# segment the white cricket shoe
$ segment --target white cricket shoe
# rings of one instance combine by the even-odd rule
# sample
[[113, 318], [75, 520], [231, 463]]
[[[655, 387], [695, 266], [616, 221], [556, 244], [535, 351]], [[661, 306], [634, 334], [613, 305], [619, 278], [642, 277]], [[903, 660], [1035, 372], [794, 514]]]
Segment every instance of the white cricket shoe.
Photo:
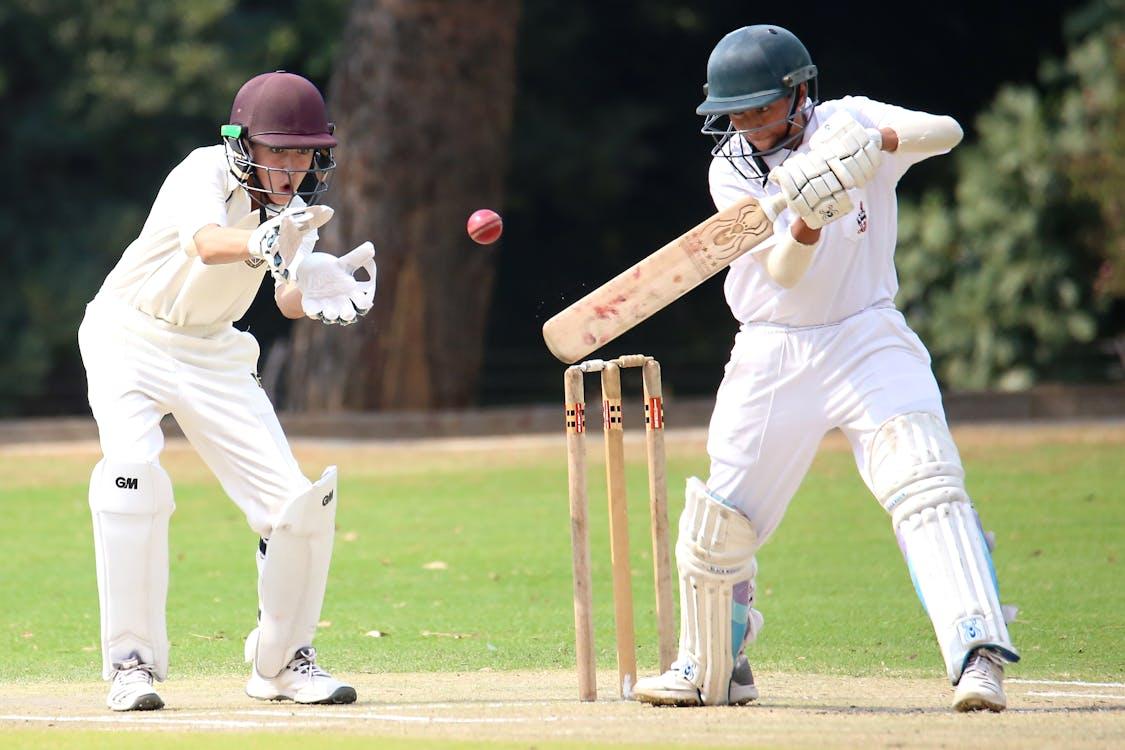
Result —
[[153, 689], [153, 666], [141, 663], [137, 655], [133, 654], [129, 659], [113, 665], [114, 671], [106, 703], [107, 707], [115, 711], [127, 711], [136, 710], [140, 711], [162, 709], [165, 703]]
[[[672, 668], [663, 674], [638, 680], [633, 692], [634, 698], [641, 702], [653, 705], [687, 707], [703, 705], [699, 691], [695, 685], [685, 677], [677, 664], [673, 664]], [[730, 705], [743, 705], [757, 699], [759, 695], [748, 660], [744, 654], [740, 654], [732, 672], [728, 700]]]
[[316, 664], [316, 651], [310, 645], [297, 650], [295, 656], [277, 676], [272, 678], [261, 677], [254, 668], [246, 689], [247, 695], [260, 700], [289, 700], [304, 704], [346, 704], [356, 702], [357, 694], [353, 687], [337, 680]]
[[981, 648], [976, 650], [970, 658], [955, 689], [952, 707], [959, 712], [986, 710], [998, 712], [1006, 709], [1006, 698], [1003, 688], [1004, 667], [1002, 661], [988, 650]]

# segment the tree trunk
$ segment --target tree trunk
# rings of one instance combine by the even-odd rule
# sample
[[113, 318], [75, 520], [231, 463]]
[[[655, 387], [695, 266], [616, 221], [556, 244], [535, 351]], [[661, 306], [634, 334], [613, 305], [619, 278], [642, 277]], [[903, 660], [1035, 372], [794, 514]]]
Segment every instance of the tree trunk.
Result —
[[336, 123], [338, 165], [327, 201], [338, 213], [322, 230], [318, 249], [341, 253], [370, 238], [375, 243], [378, 281], [373, 311], [349, 328], [303, 320], [294, 325], [284, 408], [291, 410], [433, 409], [467, 406], [474, 400], [483, 356], [483, 341], [493, 282], [495, 250], [474, 244], [464, 231], [467, 218], [476, 208], [501, 206], [514, 95], [515, 50], [520, 0], [358, 0], [352, 9], [328, 94], [329, 113]]

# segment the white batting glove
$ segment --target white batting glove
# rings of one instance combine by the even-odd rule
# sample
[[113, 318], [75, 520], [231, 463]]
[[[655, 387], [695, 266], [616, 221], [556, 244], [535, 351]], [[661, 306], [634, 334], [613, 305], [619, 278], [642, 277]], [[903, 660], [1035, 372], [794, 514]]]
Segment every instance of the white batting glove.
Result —
[[[318, 319], [327, 324], [349, 325], [371, 310], [376, 286], [376, 267], [374, 261], [374, 248], [371, 242], [365, 242], [341, 258], [325, 252], [314, 252], [307, 255], [302, 262], [296, 275], [296, 284], [302, 295], [302, 309], [309, 318]], [[361, 268], [365, 269], [370, 278], [366, 281], [358, 281], [353, 274]]]
[[810, 138], [809, 144], [811, 151], [826, 159], [845, 189], [863, 187], [873, 176], [881, 163], [882, 155], [882, 133], [874, 128], [865, 128], [846, 111], [841, 110], [829, 117]]
[[286, 281], [294, 274], [302, 259], [297, 254], [305, 235], [328, 222], [333, 217], [333, 210], [325, 205], [287, 208], [275, 217], [259, 225], [252, 233], [248, 242], [248, 250], [251, 257], [266, 260], [272, 276]]
[[769, 172], [768, 179], [778, 185], [786, 199], [788, 207], [801, 217], [810, 229], [818, 229], [850, 212], [853, 205], [844, 187], [825, 159], [813, 153], [797, 153]]

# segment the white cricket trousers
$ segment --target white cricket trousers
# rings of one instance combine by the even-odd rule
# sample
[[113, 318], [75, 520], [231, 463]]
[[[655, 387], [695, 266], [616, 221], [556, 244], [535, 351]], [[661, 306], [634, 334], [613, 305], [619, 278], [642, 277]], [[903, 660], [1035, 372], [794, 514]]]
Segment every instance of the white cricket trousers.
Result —
[[862, 479], [871, 487], [866, 460], [875, 433], [886, 420], [906, 412], [923, 411], [945, 418], [939, 389], [932, 373], [928, 351], [896, 308], [880, 307], [866, 309], [838, 323], [798, 328], [759, 323], [744, 325], [738, 334], [717, 395], [708, 435], [708, 451], [711, 462], [708, 488], [744, 514], [754, 526], [761, 544], [776, 530], [792, 498], [809, 469], [825, 433], [838, 427], [850, 442]]
[[165, 440], [159, 424], [163, 416], [172, 413], [181, 430], [247, 518], [250, 528], [266, 539], [272, 530], [271, 515], [281, 509], [286, 502], [311, 486], [294, 457], [267, 396], [256, 378], [259, 347], [254, 337], [227, 324], [208, 327], [176, 327], [158, 320], [102, 293], [88, 304], [79, 332], [80, 350], [87, 374], [89, 402], [98, 427], [102, 453], [108, 462], [158, 462]]

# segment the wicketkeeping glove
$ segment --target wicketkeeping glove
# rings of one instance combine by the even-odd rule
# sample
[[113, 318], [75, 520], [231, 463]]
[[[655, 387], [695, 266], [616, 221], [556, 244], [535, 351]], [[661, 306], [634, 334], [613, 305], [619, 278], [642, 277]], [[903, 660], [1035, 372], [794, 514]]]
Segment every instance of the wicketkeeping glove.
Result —
[[[365, 242], [341, 258], [325, 252], [311, 252], [302, 261], [296, 274], [296, 284], [302, 295], [302, 308], [308, 317], [318, 319], [327, 324], [347, 325], [356, 321], [357, 317], [365, 315], [371, 309], [376, 286], [376, 267], [374, 261], [374, 248], [371, 242]], [[362, 267], [370, 278], [366, 281], [358, 281], [353, 274]]]
[[882, 155], [882, 136], [879, 130], [872, 128], [865, 128], [846, 111], [841, 110], [829, 117], [812, 135], [809, 142], [811, 151], [826, 160], [845, 189], [863, 187], [873, 176], [881, 163]]
[[289, 280], [302, 261], [298, 251], [305, 236], [329, 221], [333, 215], [333, 210], [325, 205], [287, 208], [275, 217], [259, 225], [250, 236], [247, 247], [251, 257], [265, 260], [272, 275], [277, 279]]

